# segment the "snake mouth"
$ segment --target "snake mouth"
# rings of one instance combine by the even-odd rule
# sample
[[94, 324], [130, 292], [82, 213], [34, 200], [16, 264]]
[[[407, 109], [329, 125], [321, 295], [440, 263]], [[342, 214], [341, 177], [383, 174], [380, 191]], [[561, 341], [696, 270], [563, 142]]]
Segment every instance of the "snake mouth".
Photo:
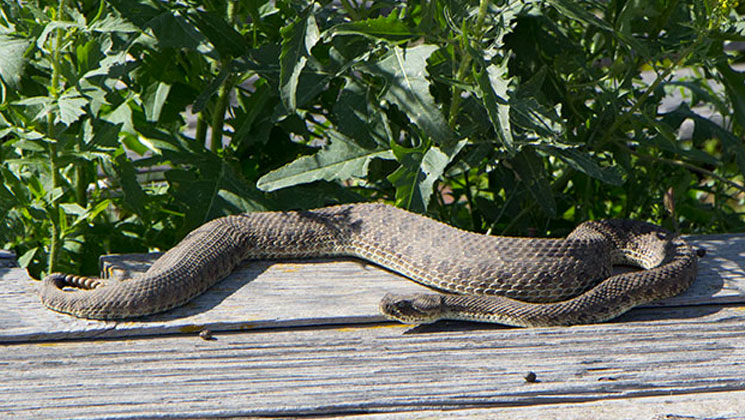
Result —
[[444, 314], [444, 309], [442, 296], [437, 294], [422, 294], [402, 295], [392, 294], [388, 293], [381, 300], [379, 306], [381, 313], [388, 318], [410, 324], [423, 324], [432, 323], [442, 318]]

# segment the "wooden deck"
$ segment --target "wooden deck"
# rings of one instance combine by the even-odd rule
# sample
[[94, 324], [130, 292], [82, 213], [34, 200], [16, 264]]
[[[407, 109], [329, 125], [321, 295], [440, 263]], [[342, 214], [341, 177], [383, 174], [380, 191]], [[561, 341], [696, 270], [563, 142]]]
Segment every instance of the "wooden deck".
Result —
[[[46, 310], [38, 303], [37, 286], [22, 269], [0, 265], [0, 418], [145, 418], [321, 417], [354, 416], [362, 419], [405, 418], [595, 419], [745, 419], [745, 234], [689, 237], [691, 242], [706, 249], [695, 285], [683, 295], [634, 310], [610, 323], [572, 327], [521, 329], [479, 324], [448, 322], [414, 328], [384, 321], [377, 312], [377, 302], [386, 291], [413, 292], [422, 287], [374, 266], [347, 260], [260, 262], [248, 265], [185, 307], [135, 322], [101, 322], [80, 320]], [[106, 256], [104, 267], [119, 266], [135, 272], [147, 266], [154, 256]], [[206, 328], [213, 331], [213, 340], [200, 339], [199, 332]]]

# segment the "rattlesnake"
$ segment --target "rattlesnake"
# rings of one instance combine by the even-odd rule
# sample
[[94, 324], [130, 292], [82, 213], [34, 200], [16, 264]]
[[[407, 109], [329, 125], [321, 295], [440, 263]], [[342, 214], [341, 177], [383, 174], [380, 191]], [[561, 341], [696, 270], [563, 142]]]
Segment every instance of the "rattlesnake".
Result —
[[[679, 237], [651, 224], [627, 220], [610, 220], [583, 223], [564, 239], [547, 239], [490, 236], [462, 231], [431, 219], [383, 204], [350, 204], [305, 211], [248, 213], [215, 219], [194, 230], [153, 264], [146, 273], [129, 280], [106, 280], [56, 273], [45, 277], [40, 290], [41, 301], [50, 309], [83, 318], [100, 319], [121, 319], [152, 314], [183, 305], [229, 274], [242, 262], [254, 259], [300, 258], [349, 256], [372, 262], [446, 294], [385, 295], [379, 307], [385, 316], [409, 323], [427, 323], [442, 319], [476, 320], [519, 326], [566, 325], [599, 322], [611, 319], [640, 304], [676, 295], [689, 287], [696, 275], [697, 258], [692, 248]], [[613, 275], [611, 267], [616, 264], [636, 265], [643, 270]]]

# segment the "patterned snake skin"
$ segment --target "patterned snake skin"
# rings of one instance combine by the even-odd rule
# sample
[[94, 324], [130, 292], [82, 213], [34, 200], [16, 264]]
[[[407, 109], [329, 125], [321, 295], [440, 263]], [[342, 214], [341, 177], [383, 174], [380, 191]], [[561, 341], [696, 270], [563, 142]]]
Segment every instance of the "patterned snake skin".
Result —
[[[90, 319], [120, 319], [159, 313], [186, 303], [232, 272], [243, 261], [259, 259], [351, 256], [372, 262], [448, 294], [428, 293], [407, 296], [385, 295], [379, 307], [385, 316], [409, 323], [427, 323], [442, 319], [473, 320], [519, 326], [565, 325], [600, 322], [616, 317], [635, 306], [679, 294], [694, 281], [698, 260], [692, 248], [681, 239], [654, 225], [626, 220], [613, 220], [583, 223], [564, 239], [543, 239], [488, 236], [462, 231], [430, 219], [382, 204], [351, 204], [306, 211], [254, 213], [223, 217], [209, 222], [192, 232], [155, 262], [145, 274], [128, 280], [104, 280], [57, 273], [49, 275], [43, 282], [40, 293], [43, 304], [56, 311]], [[628, 264], [644, 268], [639, 271], [612, 275], [613, 264]]]

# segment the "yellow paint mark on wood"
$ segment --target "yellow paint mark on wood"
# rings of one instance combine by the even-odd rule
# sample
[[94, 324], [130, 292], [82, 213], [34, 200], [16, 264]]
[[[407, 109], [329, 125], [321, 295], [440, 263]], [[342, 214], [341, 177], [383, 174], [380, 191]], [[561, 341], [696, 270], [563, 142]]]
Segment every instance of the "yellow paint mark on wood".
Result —
[[358, 330], [362, 328], [369, 329], [382, 329], [399, 328], [408, 329], [414, 326], [413, 324], [393, 323], [381, 323], [383, 324], [369, 325], [365, 324], [361, 324], [357, 326], [343, 327], [335, 328], [336, 331], [346, 332], [347, 331], [354, 331]]
[[204, 325], [186, 325], [188, 326], [183, 326], [179, 328], [179, 331], [183, 333], [191, 333], [198, 332], [204, 329]]

